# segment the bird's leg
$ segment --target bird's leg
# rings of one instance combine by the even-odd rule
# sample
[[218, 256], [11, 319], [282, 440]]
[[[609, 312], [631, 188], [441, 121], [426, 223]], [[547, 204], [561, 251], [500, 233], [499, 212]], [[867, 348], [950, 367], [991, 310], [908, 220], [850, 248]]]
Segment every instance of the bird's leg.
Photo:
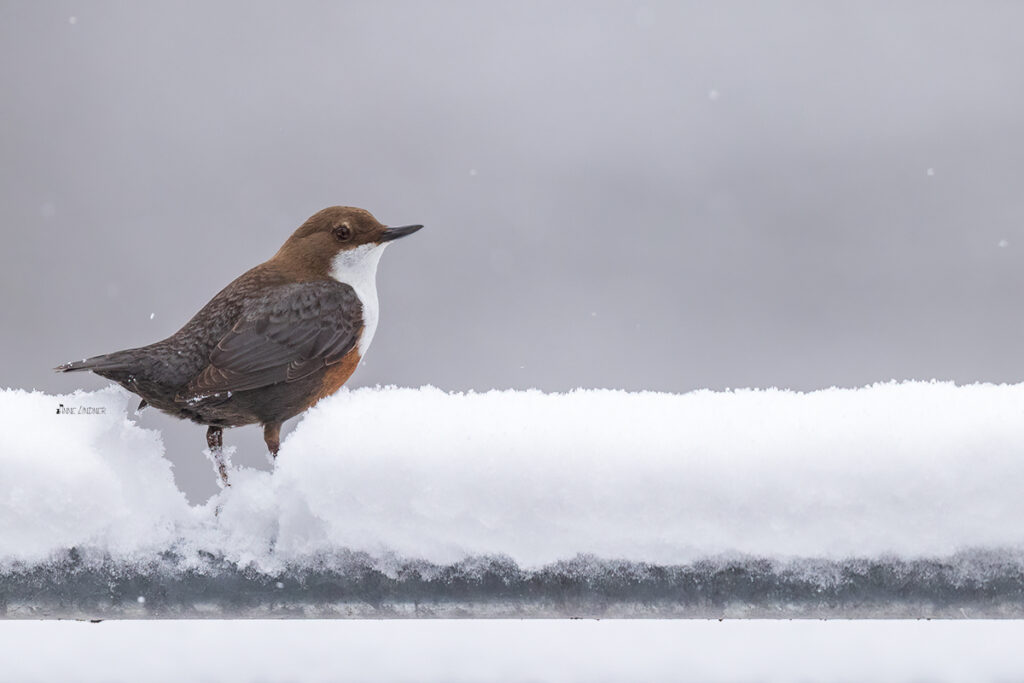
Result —
[[268, 449], [276, 461], [280, 445], [280, 430], [282, 425], [279, 423], [268, 423], [264, 425], [264, 438]]
[[207, 434], [207, 438], [208, 446], [224, 486], [229, 486], [227, 469], [223, 449], [223, 445], [222, 428], [217, 426], [209, 426]]

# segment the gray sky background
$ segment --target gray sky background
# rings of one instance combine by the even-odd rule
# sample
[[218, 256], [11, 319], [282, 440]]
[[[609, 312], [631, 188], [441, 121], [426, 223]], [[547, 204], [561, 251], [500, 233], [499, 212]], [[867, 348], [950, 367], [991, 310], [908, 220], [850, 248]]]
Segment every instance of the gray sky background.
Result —
[[[3, 226], [0, 385], [62, 392], [105, 385], [99, 377], [51, 373], [58, 362], [152, 342], [173, 332], [229, 280], [270, 256], [308, 215], [333, 203], [365, 207], [387, 224], [426, 223], [427, 229], [387, 250], [379, 275], [381, 322], [367, 361], [348, 386], [429, 383], [448, 389], [613, 387], [681, 392], [697, 388], [854, 386], [897, 378], [1016, 382], [1024, 378], [1024, 323], [1019, 304], [1024, 287], [1024, 2], [938, 3], [326, 2], [16, 2], [0, 1], [0, 217]], [[147, 411], [140, 422], [162, 430], [179, 482], [195, 500], [215, 491], [201, 427]], [[228, 431], [240, 464], [263, 464], [258, 428]]]

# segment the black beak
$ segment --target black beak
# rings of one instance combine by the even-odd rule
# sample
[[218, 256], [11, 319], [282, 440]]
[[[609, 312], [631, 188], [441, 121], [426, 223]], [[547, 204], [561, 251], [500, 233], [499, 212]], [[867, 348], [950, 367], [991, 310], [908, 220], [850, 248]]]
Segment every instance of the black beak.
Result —
[[421, 225], [408, 225], [410, 226], [394, 227], [388, 228], [384, 230], [381, 236], [377, 241], [381, 243], [391, 241], [411, 234], [419, 230], [424, 226]]

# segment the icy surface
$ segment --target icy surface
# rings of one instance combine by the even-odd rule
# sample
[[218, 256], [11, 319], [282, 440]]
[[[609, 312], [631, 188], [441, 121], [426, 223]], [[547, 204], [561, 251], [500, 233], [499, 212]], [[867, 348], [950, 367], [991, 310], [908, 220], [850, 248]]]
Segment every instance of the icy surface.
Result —
[[[1021, 612], [1024, 565], [1024, 385], [970, 385], [914, 382], [803, 394], [777, 390], [671, 394], [583, 391], [554, 395], [532, 392], [446, 393], [433, 388], [344, 390], [310, 410], [281, 448], [275, 473], [232, 469], [231, 486], [202, 506], [191, 506], [176, 488], [158, 435], [131, 422], [131, 395], [117, 388], [59, 397], [10, 389], [0, 393], [0, 409], [10, 427], [0, 431], [0, 600], [5, 586], [29, 587], [76, 572], [85, 585], [106, 585], [133, 566], [149, 580], [166, 569], [274, 585], [287, 575], [308, 584], [311, 566], [351, 575], [370, 567], [388, 580], [414, 573], [469, 572], [467, 561], [524, 595], [556, 565], [580, 580], [633, 573], [650, 582], [652, 568], [690, 582], [684, 566], [704, 566], [719, 578], [740, 572], [765, 585], [789, 585], [803, 574], [813, 574], [816, 590], [832, 590], [842, 575], [891, 595], [905, 575], [942, 584], [922, 593], [929, 601], [968, 575], [972, 593]], [[574, 569], [563, 563], [579, 556], [591, 558]]]

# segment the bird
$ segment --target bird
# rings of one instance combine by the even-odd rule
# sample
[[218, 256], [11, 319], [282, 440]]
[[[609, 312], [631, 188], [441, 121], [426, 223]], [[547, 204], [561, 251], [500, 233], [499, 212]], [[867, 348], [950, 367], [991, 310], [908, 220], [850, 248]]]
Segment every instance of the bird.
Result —
[[333, 205], [312, 215], [288, 238], [272, 258], [242, 274], [219, 292], [173, 335], [151, 344], [66, 363], [54, 368], [57, 372], [89, 371], [113, 381], [142, 398], [138, 410], [150, 405], [168, 414], [207, 426], [207, 444], [223, 486], [230, 486], [223, 446], [223, 429], [252, 424], [262, 424], [264, 441], [275, 462], [279, 450], [281, 424], [343, 387], [365, 355], [378, 326], [379, 310], [375, 275], [383, 250], [393, 241], [422, 229], [422, 224], [387, 228], [365, 209]]

